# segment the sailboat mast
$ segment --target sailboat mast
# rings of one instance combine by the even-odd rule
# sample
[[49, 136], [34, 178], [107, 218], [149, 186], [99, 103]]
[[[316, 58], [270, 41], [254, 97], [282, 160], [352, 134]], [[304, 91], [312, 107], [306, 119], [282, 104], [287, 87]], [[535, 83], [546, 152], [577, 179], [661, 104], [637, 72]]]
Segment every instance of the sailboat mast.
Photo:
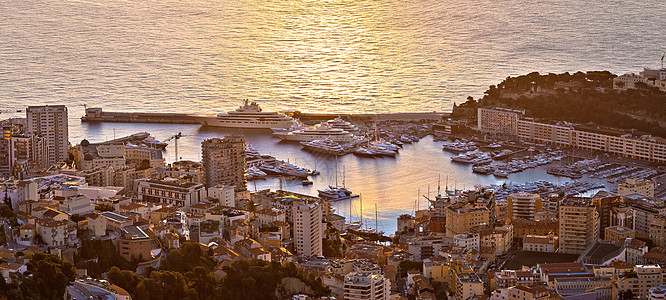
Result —
[[338, 185], [338, 160], [336, 156], [335, 171], [335, 186], [337, 189]]
[[343, 188], [346, 188], [345, 182], [346, 178], [346, 168], [344, 164], [343, 165], [343, 177], [342, 181], [343, 185]]
[[378, 232], [378, 218], [377, 205], [375, 202], [375, 232]]
[[359, 194], [360, 206], [360, 218], [361, 226], [363, 226], [364, 225], [363, 220], [363, 211], [362, 200], [362, 196], [363, 195]]

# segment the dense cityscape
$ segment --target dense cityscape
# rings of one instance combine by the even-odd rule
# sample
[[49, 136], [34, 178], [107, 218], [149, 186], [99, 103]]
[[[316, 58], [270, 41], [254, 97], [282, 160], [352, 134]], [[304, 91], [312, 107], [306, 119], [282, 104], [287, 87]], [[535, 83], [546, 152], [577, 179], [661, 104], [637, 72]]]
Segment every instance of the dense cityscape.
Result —
[[[652, 132], [534, 116], [536, 111], [497, 103], [526, 97], [506, 83], [491, 87], [483, 99], [469, 99], [449, 113], [343, 114], [316, 114], [263, 111], [259, 104], [246, 99], [237, 110], [212, 115], [106, 112], [99, 108], [87, 108], [81, 122], [196, 124], [203, 126], [264, 129], [264, 133], [323, 157], [357, 156], [361, 159], [396, 159], [402, 148], [431, 135], [443, 152], [451, 153], [452, 164], [471, 165], [472, 172], [501, 179], [531, 168], [545, 168], [549, 174], [570, 180], [560, 184], [536, 178], [524, 183], [507, 182], [463, 188], [451, 187], [446, 173], [438, 175], [436, 192], [418, 196], [428, 207], [403, 212], [395, 221], [397, 231], [386, 234], [378, 229], [376, 204], [373, 220], [363, 216], [362, 199], [359, 220], [352, 220], [351, 200], [360, 196], [338, 182], [312, 196], [282, 188], [282, 179], [299, 180], [305, 187], [317, 180], [318, 172], [258, 152], [241, 133], [206, 139], [201, 144], [201, 161], [177, 160], [179, 133], [160, 142], [145, 131], [93, 144], [86, 139], [75, 143], [68, 138], [69, 114], [66, 105], [27, 106], [25, 116], [1, 121], [0, 172], [2, 176], [0, 248], [0, 299], [281, 299], [665, 299], [666, 293], [666, 212], [666, 141], [656, 125]], [[638, 75], [584, 74], [540, 85], [530, 78], [529, 94], [574, 96], [589, 93], [621, 96], [631, 93], [664, 98], [666, 69], [646, 69]], [[280, 189], [257, 189], [255, 181], [279, 177]], [[165, 147], [175, 142], [175, 161], [166, 163]], [[345, 218], [333, 205], [348, 201], [350, 213]], [[602, 78], [594, 82], [574, 78]]]

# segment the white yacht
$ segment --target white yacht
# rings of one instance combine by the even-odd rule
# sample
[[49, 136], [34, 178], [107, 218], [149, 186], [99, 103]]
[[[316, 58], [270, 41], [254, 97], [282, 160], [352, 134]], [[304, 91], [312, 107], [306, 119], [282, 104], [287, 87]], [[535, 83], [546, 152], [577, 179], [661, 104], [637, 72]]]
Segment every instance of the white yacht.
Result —
[[307, 128], [302, 128], [291, 131], [284, 131], [274, 130], [273, 134], [284, 140], [288, 141], [311, 142], [311, 141], [327, 139], [339, 143], [350, 143], [356, 141], [356, 137], [349, 132], [338, 128], [332, 128], [323, 123], [316, 126]]
[[293, 124], [293, 118], [277, 112], [264, 112], [257, 103], [246, 99], [244, 100], [244, 104], [234, 111], [230, 111], [226, 113], [220, 113], [216, 115], [199, 115], [195, 117], [200, 124], [207, 126], [238, 128], [290, 128]]
[[355, 125], [338, 117], [338, 118], [332, 120], [328, 120], [326, 123], [329, 127], [333, 128], [337, 128], [350, 132], [358, 132], [359, 128]]
[[309, 142], [300, 142], [305, 148], [317, 152], [321, 152], [327, 154], [339, 156], [340, 155], [344, 155], [345, 151], [343, 147], [335, 141], [326, 139], [322, 140], [317, 140]]

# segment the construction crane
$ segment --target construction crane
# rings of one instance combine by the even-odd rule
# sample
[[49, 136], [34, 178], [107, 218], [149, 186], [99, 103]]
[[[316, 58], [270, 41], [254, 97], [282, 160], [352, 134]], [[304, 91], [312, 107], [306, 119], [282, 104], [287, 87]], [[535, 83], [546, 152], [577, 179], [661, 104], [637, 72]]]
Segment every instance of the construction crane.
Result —
[[177, 161], [179, 160], [178, 151], [178, 140], [183, 136], [182, 133], [183, 132], [178, 132], [178, 133], [170, 137], [163, 141], [165, 143], [172, 140], [175, 140], [175, 160], [173, 161]]
[[585, 292], [589, 292], [608, 287], [610, 285], [612, 290], [611, 291], [611, 298], [613, 299], [618, 298], [618, 295], [616, 295], [616, 290], [618, 286], [617, 284], [621, 282], [627, 278], [625, 277], [621, 278], [619, 278], [613, 279], [606, 283], [598, 286], [587, 289]]

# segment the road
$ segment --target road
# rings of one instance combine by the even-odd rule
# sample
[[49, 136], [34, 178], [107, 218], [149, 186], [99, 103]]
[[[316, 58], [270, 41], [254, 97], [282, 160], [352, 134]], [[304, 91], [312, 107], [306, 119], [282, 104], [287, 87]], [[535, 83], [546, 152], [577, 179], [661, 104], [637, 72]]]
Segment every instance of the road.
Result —
[[15, 250], [22, 250], [26, 248], [26, 246], [21, 245], [17, 243], [14, 241], [14, 237], [11, 233], [11, 230], [9, 229], [9, 225], [7, 220], [5, 220], [3, 228], [4, 231], [6, 236], [8, 245], [8, 249]]
[[67, 285], [67, 290], [72, 299], [80, 300], [87, 299], [85, 295], [80, 291], [77, 289], [72, 285], [68, 286]]

